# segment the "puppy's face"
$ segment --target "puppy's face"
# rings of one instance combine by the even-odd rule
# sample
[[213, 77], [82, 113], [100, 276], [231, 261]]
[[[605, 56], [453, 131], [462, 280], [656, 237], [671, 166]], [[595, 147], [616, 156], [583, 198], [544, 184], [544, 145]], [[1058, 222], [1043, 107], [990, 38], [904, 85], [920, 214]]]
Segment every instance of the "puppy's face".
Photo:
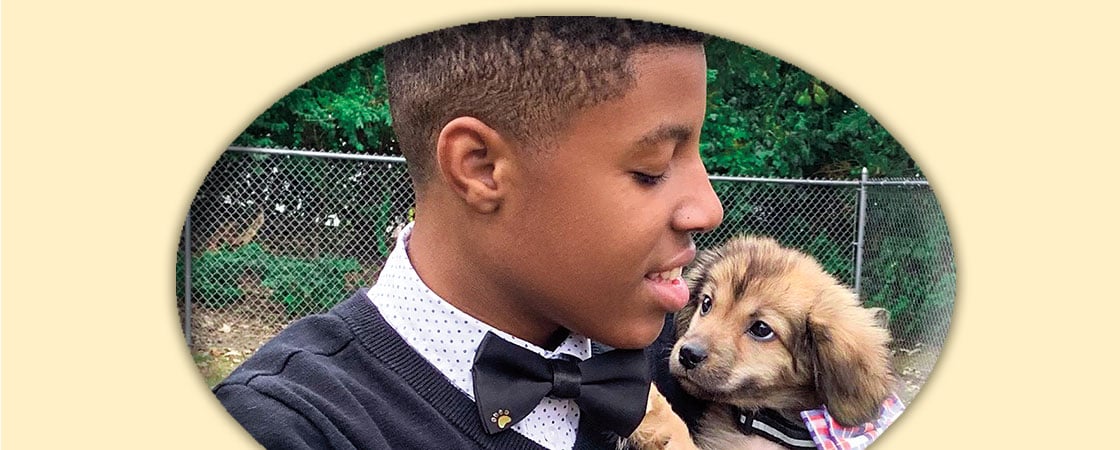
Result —
[[670, 370], [685, 390], [698, 398], [750, 408], [809, 409], [825, 404], [839, 421], [854, 424], [869, 420], [877, 414], [879, 403], [888, 395], [891, 381], [886, 345], [889, 335], [876, 324], [875, 312], [861, 307], [853, 294], [824, 271], [814, 259], [764, 238], [737, 238], [714, 250], [703, 252], [688, 275], [690, 302], [677, 316], [677, 341], [669, 358]]

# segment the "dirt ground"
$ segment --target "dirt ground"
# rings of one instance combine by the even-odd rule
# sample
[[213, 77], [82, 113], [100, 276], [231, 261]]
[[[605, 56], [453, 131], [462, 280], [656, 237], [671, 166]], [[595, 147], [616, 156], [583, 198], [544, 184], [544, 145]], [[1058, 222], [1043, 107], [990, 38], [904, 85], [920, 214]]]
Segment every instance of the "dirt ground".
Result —
[[246, 350], [251, 352], [284, 328], [289, 321], [281, 308], [261, 309], [260, 305], [238, 304], [229, 307], [221, 308], [212, 308], [196, 307], [192, 316], [192, 349], [206, 349], [221, 348], [227, 351], [234, 350]]
[[892, 361], [900, 383], [898, 394], [904, 405], [909, 405], [927, 380], [940, 352], [939, 348], [925, 346], [919, 343], [914, 345], [892, 348]]
[[195, 362], [208, 384], [212, 387], [288, 324], [290, 320], [281, 309], [241, 303], [223, 308], [195, 307], [192, 316], [192, 334], [191, 351]]

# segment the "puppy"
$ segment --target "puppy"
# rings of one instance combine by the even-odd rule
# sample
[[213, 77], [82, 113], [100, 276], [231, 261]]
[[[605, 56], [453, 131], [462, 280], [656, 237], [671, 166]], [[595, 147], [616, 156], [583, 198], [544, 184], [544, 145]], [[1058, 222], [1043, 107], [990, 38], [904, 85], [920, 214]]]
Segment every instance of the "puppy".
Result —
[[[841, 425], [853, 426], [877, 419], [882, 402], [890, 395], [895, 381], [890, 367], [885, 310], [862, 308], [857, 297], [810, 257], [768, 238], [742, 237], [733, 239], [716, 249], [702, 252], [686, 276], [690, 292], [689, 304], [675, 316], [677, 338], [669, 356], [669, 370], [686, 392], [707, 403], [694, 429], [694, 443], [702, 449], [775, 449], [804, 447], [806, 434], [799, 412], [824, 406]], [[756, 418], [765, 418], [763, 426], [781, 429], [783, 425], [801, 428], [802, 438], [783, 441], [750, 428]]]

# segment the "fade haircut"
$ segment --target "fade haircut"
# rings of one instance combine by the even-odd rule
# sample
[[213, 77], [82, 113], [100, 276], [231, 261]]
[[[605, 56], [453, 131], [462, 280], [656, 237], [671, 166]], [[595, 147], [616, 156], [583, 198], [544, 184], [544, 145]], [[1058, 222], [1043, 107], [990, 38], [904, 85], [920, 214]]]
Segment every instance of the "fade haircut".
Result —
[[443, 127], [456, 117], [468, 116], [478, 119], [525, 149], [546, 149], [569, 124], [573, 116], [582, 109], [624, 96], [635, 83], [630, 57], [637, 51], [649, 46], [682, 46], [702, 44], [706, 36], [698, 32], [665, 25], [626, 19], [583, 17], [533, 17], [481, 22], [439, 30], [403, 40], [385, 47], [384, 60], [393, 127], [417, 192], [434, 170], [436, 141]]

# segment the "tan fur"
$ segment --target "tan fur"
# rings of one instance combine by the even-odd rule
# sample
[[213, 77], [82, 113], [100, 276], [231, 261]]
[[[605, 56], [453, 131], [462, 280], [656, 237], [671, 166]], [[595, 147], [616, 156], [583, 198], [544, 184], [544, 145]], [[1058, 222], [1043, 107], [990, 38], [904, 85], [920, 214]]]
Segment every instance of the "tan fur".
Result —
[[662, 394], [657, 390], [656, 385], [651, 385], [647, 406], [646, 414], [639, 426], [628, 439], [620, 443], [620, 448], [624, 448], [628, 443], [630, 448], [638, 450], [691, 450], [696, 449], [686, 425], [672, 410], [669, 404]]
[[706, 420], [701, 421], [711, 425], [694, 441], [682, 419], [674, 413], [664, 397], [653, 384], [650, 390], [646, 415], [640, 425], [628, 439], [620, 442], [619, 449], [626, 448], [637, 450], [685, 450], [737, 448], [748, 450], [784, 450], [783, 448], [764, 438], [756, 436], [743, 436], [730, 421]]
[[[701, 253], [686, 277], [690, 290], [689, 304], [676, 315], [677, 340], [669, 357], [670, 371], [690, 394], [710, 402], [708, 412], [700, 419], [695, 440], [701, 448], [731, 448], [766, 449], [772, 443], [737, 433], [727, 411], [730, 405], [751, 409], [770, 408], [796, 420], [796, 412], [826, 405], [836, 420], [845, 425], [858, 425], [876, 418], [882, 401], [888, 396], [895, 381], [890, 369], [886, 310], [862, 308], [857, 297], [809, 256], [782, 246], [770, 238], [738, 237], [715, 249]], [[685, 344], [706, 350], [707, 356], [697, 367], [688, 370], [679, 362], [680, 350]], [[756, 320], [762, 320], [772, 328], [776, 337], [769, 341], [752, 338], [746, 331]], [[712, 298], [712, 308], [705, 316], [698, 313], [705, 294]]]

